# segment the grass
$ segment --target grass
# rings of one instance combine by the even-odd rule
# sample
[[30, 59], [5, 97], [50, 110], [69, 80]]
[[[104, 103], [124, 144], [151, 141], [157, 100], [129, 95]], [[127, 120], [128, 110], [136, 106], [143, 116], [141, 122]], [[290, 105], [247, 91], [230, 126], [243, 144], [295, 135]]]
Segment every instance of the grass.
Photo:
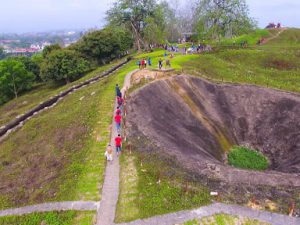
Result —
[[205, 217], [201, 219], [196, 219], [185, 222], [183, 225], [197, 225], [201, 224], [208, 225], [268, 225], [268, 223], [267, 223], [252, 219], [241, 217], [225, 214], [216, 214], [214, 215], [209, 217]]
[[186, 209], [190, 209], [208, 204], [210, 200], [208, 189], [198, 183], [188, 182], [182, 177], [173, 174], [174, 168], [170, 168], [173, 163], [170, 164], [164, 161], [160, 156], [152, 154], [144, 154], [133, 151], [131, 155], [127, 152], [121, 156], [121, 169], [120, 194], [117, 208], [116, 221], [117, 223], [135, 220], [141, 218], [145, 218], [177, 211]]
[[258, 41], [262, 38], [266, 38], [272, 36], [272, 33], [269, 31], [265, 29], [258, 29], [248, 34], [243, 35], [230, 39], [223, 39], [219, 42], [221, 43], [216, 43], [214, 44], [221, 45], [238, 45], [243, 42], [245, 42], [252, 46], [257, 44]]
[[40, 213], [36, 213], [20, 216], [14, 216], [0, 217], [0, 225], [39, 225], [43, 224], [52, 225], [67, 225], [76, 224], [85, 225], [89, 225], [93, 224], [94, 216], [95, 212], [83, 212], [67, 211], [65, 212], [54, 212]]
[[89, 73], [80, 79], [69, 84], [63, 86], [59, 86], [52, 83], [42, 84], [36, 86], [36, 88], [29, 92], [25, 93], [16, 99], [14, 99], [1, 106], [0, 107], [0, 127], [4, 125], [8, 122], [15, 118], [15, 117], [28, 111], [36, 106], [41, 102], [46, 100], [51, 97], [72, 86], [78, 84], [83, 81], [87, 80], [107, 70], [120, 61], [100, 67], [93, 71]]
[[[116, 83], [122, 84], [126, 74], [134, 69], [135, 65], [131, 62], [120, 70], [114, 75], [106, 78], [101, 81], [79, 90], [66, 97], [56, 106], [42, 113], [25, 123], [21, 129], [15, 132], [0, 144], [0, 178], [1, 182], [0, 201], [0, 209], [50, 201], [81, 200], [95, 200], [99, 201], [102, 184], [105, 165], [104, 154], [105, 148], [110, 138], [110, 127], [112, 120], [112, 112], [114, 101], [115, 90], [114, 88]], [[85, 97], [82, 101], [78, 100], [83, 96]]]
[[264, 155], [254, 150], [241, 146], [234, 146], [228, 155], [228, 160], [229, 164], [235, 167], [239, 168], [255, 170], [265, 170], [267, 169], [269, 165], [268, 161], [264, 156]]

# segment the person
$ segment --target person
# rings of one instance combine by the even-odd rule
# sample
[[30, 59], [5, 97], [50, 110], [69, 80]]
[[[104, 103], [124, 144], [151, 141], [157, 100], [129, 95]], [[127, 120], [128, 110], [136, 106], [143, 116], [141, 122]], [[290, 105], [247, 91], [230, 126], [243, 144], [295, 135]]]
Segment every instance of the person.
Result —
[[171, 64], [169, 59], [167, 59], [166, 62], [166, 67], [169, 66], [167, 67], [171, 67]]
[[114, 119], [116, 124], [117, 131], [119, 132], [121, 127], [121, 123], [122, 117], [120, 114], [116, 114], [118, 115], [115, 115]]
[[122, 143], [122, 139], [120, 134], [118, 134], [118, 135], [115, 139], [115, 143], [117, 155], [119, 155], [120, 154], [122, 149], [121, 150]]
[[122, 106], [124, 102], [123, 98], [118, 96], [117, 99], [117, 103], [119, 108], [122, 109]]
[[163, 65], [163, 62], [161, 58], [159, 60], [159, 69], [162, 69]]
[[116, 115], [121, 115], [121, 111], [119, 106], [117, 106], [116, 113]]
[[151, 66], [152, 66], [152, 62], [150, 56], [148, 59], [148, 65]]
[[141, 60], [137, 61], [137, 65], [139, 66], [139, 69], [141, 69], [141, 61], [139, 61]]
[[141, 68], [144, 69], [145, 67], [145, 60], [143, 58], [141, 61]]
[[117, 83], [116, 85], [116, 89], [115, 87], [116, 91], [116, 96], [121, 97], [122, 97], [122, 94], [118, 85]]
[[112, 148], [110, 144], [109, 144], [107, 148], [105, 154], [105, 158], [106, 156], [107, 161], [113, 161]]

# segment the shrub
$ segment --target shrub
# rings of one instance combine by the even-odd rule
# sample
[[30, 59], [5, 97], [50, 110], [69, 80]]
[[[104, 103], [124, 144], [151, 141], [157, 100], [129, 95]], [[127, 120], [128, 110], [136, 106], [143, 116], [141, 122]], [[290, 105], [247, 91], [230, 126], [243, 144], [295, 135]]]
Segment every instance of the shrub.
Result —
[[234, 146], [231, 150], [228, 156], [228, 160], [229, 164], [235, 167], [246, 169], [261, 170], [266, 170], [268, 167], [268, 161], [264, 155], [252, 149], [249, 149], [245, 147], [241, 146]]

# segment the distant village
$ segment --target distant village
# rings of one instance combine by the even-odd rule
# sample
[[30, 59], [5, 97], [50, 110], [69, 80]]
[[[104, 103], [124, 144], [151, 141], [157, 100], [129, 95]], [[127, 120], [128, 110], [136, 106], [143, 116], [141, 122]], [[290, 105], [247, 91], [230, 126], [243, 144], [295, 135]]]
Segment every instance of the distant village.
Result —
[[20, 38], [16, 37], [0, 37], [0, 48], [3, 48], [5, 54], [12, 56], [30, 56], [37, 53], [41, 52], [47, 46], [58, 43], [57, 39], [59, 39], [59, 44], [63, 47], [67, 47], [74, 43], [79, 39], [83, 32], [71, 31], [65, 32], [55, 33], [55, 35], [51, 33], [43, 33], [44, 37], [40, 34], [32, 34], [26, 36], [26, 41], [22, 40], [22, 35], [20, 35]]

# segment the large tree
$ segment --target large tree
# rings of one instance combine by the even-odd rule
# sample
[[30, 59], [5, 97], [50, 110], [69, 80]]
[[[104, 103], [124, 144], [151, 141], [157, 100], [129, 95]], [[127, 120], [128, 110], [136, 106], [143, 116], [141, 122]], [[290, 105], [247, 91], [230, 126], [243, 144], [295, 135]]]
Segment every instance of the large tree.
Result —
[[36, 55], [31, 57], [23, 56], [14, 57], [15, 60], [22, 62], [25, 66], [26, 70], [33, 73], [35, 75], [35, 79], [37, 82], [41, 82], [42, 81], [40, 77], [40, 61], [42, 57], [41, 55]]
[[116, 27], [117, 28], [107, 27], [103, 29], [91, 32], [83, 36], [79, 42], [70, 47], [81, 53], [89, 59], [96, 60], [98, 64], [103, 64], [107, 61], [116, 58], [132, 47], [132, 39], [130, 34], [126, 30]]
[[29, 90], [32, 86], [35, 77], [32, 73], [27, 71], [24, 64], [23, 63], [12, 58], [9, 58], [4, 60], [0, 61], [0, 102], [1, 103], [5, 102], [14, 97], [17, 98], [20, 92], [27, 90]]
[[68, 83], [77, 79], [84, 75], [84, 74], [90, 70], [90, 66], [89, 62], [82, 58], [76, 51], [63, 49], [61, 50], [52, 51], [46, 58], [42, 64], [41, 69], [41, 76], [45, 81], [49, 80], [53, 80], [57, 82], [63, 82]]
[[162, 15], [159, 11], [160, 7], [156, 0], [118, 0], [114, 5], [112, 9], [107, 12], [108, 20], [112, 26], [120, 26], [130, 31], [133, 35], [135, 42], [135, 46], [140, 52], [142, 48], [147, 48], [149, 43], [146, 41], [153, 41], [153, 37], [151, 33], [162, 31], [161, 27], [164, 23], [163, 22], [164, 17]]
[[245, 0], [200, 0], [198, 3], [198, 7], [195, 15], [198, 19], [197, 30], [200, 36], [200, 37], [217, 39], [221, 37], [231, 37], [235, 35], [239, 35], [244, 33], [252, 29], [255, 25], [254, 21], [249, 17], [249, 12], [248, 7]]

